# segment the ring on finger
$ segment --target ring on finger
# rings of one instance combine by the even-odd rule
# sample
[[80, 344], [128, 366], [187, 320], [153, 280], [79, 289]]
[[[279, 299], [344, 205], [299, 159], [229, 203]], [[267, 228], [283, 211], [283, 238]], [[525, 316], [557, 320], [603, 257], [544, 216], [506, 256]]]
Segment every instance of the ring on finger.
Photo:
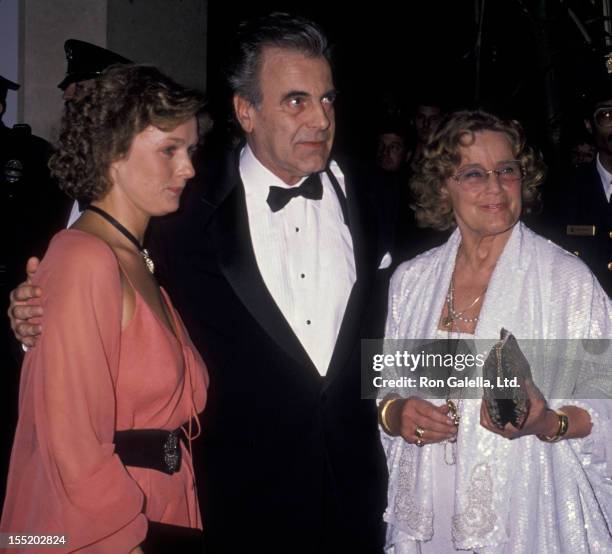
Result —
[[425, 433], [425, 429], [420, 426], [417, 426], [415, 430], [415, 434], [418, 439], [422, 439]]
[[417, 439], [415, 443], [417, 447], [421, 448], [424, 444], [421, 438], [417, 438]]

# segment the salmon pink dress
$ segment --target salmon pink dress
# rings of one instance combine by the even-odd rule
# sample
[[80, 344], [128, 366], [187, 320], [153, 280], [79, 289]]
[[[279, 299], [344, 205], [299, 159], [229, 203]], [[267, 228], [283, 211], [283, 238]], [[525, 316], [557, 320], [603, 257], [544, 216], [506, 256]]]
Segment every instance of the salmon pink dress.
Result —
[[[113, 437], [116, 430], [147, 429], [173, 430], [193, 419], [204, 409], [208, 379], [206, 368], [163, 289], [176, 336], [160, 321], [137, 291], [133, 317], [125, 329], [121, 329], [122, 309], [121, 271], [114, 253], [105, 242], [80, 230], [63, 230], [54, 237], [34, 279], [42, 287], [43, 331], [36, 346], [27, 352], [22, 369], [19, 402], [19, 419], [14, 441], [0, 531], [13, 534], [64, 535], [67, 542], [63, 547], [48, 548], [49, 552], [128, 553], [146, 537], [148, 520], [202, 529], [190, 454], [181, 441], [182, 461], [180, 470], [172, 475], [150, 469], [125, 467], [114, 452]], [[37, 545], [31, 550], [40, 554], [48, 550]], [[194, 434], [190, 424], [183, 432]]]

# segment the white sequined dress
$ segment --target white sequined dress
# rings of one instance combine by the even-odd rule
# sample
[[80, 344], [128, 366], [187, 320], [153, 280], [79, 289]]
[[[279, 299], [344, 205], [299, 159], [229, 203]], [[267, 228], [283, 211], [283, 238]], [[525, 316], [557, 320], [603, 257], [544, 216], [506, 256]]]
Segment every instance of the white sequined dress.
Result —
[[[388, 525], [386, 551], [390, 554], [467, 551], [510, 554], [612, 552], [612, 368], [586, 379], [577, 369], [548, 368], [548, 380], [540, 368], [532, 367], [534, 380], [553, 408], [568, 404], [578, 405], [589, 412], [594, 426], [589, 437], [548, 444], [531, 435], [510, 441], [479, 426], [480, 400], [463, 400], [457, 444], [457, 463], [446, 467], [442, 445], [427, 445], [421, 448], [381, 433], [389, 468], [388, 506], [384, 516]], [[586, 266], [578, 259], [539, 236], [519, 222], [514, 229], [492, 275], [474, 337], [497, 340], [502, 326], [520, 339], [612, 339], [612, 303]], [[457, 230], [445, 244], [399, 266], [391, 282], [386, 337], [393, 339], [435, 338], [461, 238]], [[608, 343], [607, 360], [612, 344]]]

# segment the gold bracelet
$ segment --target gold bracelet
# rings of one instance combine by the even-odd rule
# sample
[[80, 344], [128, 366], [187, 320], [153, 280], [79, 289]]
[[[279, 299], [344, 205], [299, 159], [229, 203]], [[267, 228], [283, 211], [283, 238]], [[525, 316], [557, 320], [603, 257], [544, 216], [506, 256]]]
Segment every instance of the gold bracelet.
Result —
[[560, 410], [552, 410], [558, 417], [558, 428], [555, 434], [551, 436], [541, 435], [536, 435], [539, 439], [545, 442], [552, 443], [560, 441], [567, 432], [569, 427], [569, 419], [566, 413], [565, 413]]
[[386, 434], [390, 436], [394, 436], [390, 428], [389, 424], [387, 420], [387, 412], [389, 408], [394, 402], [403, 399], [399, 396], [395, 396], [384, 400], [382, 406], [379, 411], [379, 422], [383, 430]]

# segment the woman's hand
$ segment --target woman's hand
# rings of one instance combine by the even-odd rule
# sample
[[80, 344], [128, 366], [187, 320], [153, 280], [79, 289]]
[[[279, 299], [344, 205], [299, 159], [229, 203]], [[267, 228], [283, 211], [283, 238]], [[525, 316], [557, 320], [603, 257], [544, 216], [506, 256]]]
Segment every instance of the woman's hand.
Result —
[[[388, 407], [386, 420], [393, 435], [403, 437], [408, 443], [421, 445], [435, 443], [454, 438], [457, 433], [457, 428], [448, 414], [449, 409], [446, 404], [437, 406], [426, 400], [414, 396], [407, 399], [396, 400]], [[421, 434], [420, 443], [416, 442]]]
[[524, 381], [524, 386], [530, 401], [530, 409], [525, 423], [521, 429], [514, 427], [511, 423], [507, 423], [502, 431], [492, 423], [484, 399], [481, 404], [480, 417], [480, 424], [485, 428], [508, 439], [512, 439], [527, 435], [536, 435], [553, 436], [557, 432], [559, 425], [559, 419], [555, 412], [549, 409], [545, 399], [539, 390], [529, 378]]

